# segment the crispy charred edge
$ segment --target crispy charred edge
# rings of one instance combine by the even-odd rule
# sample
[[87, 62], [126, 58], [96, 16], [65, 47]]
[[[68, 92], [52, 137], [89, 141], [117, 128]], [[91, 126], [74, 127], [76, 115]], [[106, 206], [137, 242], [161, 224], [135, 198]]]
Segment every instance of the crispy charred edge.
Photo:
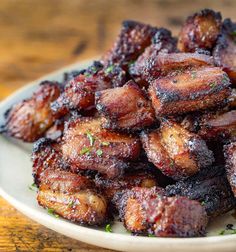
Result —
[[[27, 103], [33, 101], [36, 106], [37, 104], [37, 99], [39, 95], [43, 96], [38, 103], [44, 102], [46, 106], [53, 100], [54, 100], [59, 96], [63, 89], [62, 84], [58, 82], [45, 80], [40, 83], [38, 89], [28, 98], [21, 101], [5, 111], [4, 115], [5, 119], [5, 124], [0, 126], [0, 134], [3, 133], [9, 136], [20, 139], [26, 142], [33, 142], [43, 136], [44, 132], [50, 127], [53, 122], [55, 118], [52, 115], [52, 122], [48, 124], [44, 131], [37, 129], [36, 128], [36, 132], [31, 132], [30, 128], [25, 133], [27, 134], [23, 134], [27, 127], [36, 127], [33, 122], [23, 125], [14, 125], [14, 121], [13, 121], [15, 116], [20, 117], [25, 115], [21, 114], [17, 115], [18, 111]], [[10, 128], [13, 123], [13, 129]], [[21, 129], [20, 126], [24, 126]], [[35, 112], [38, 113], [38, 111]], [[50, 114], [50, 109], [49, 112]]]
[[48, 169], [53, 170], [57, 169], [68, 170], [70, 168], [68, 164], [64, 162], [64, 161], [61, 154], [57, 148], [56, 149], [57, 144], [54, 140], [47, 138], [42, 138], [37, 141], [34, 144], [31, 157], [33, 164], [33, 170], [32, 174], [36, 185], [39, 186], [39, 185], [41, 181], [41, 177], [43, 172]]
[[[117, 63], [121, 65], [123, 69], [126, 69], [129, 63], [134, 60], [143, 52], [145, 48], [151, 44], [151, 40], [158, 29], [145, 24], [130, 20], [126, 20], [122, 22], [122, 27], [120, 32], [112, 48], [105, 55], [102, 59], [102, 61], [105, 65], [109, 64], [113, 64]], [[136, 41], [137, 38], [140, 41]]]
[[163, 197], [154, 199], [146, 199], [143, 203], [143, 205], [147, 215], [147, 222], [149, 223], [151, 231], [157, 236], [164, 237], [193, 237], [204, 236], [206, 233], [206, 227], [208, 222], [208, 218], [206, 212], [204, 208], [199, 202], [189, 199], [185, 197], [178, 196], [176, 197]]
[[[163, 188], [157, 187], [148, 188], [134, 187], [134, 188], [121, 191], [116, 193], [113, 198], [112, 201], [113, 204], [118, 210], [120, 220], [122, 221], [127, 230], [131, 231], [134, 234], [147, 234], [148, 232], [149, 226], [146, 220], [146, 215], [141, 203], [144, 199], [154, 199], [161, 196], [165, 194]], [[127, 210], [127, 204], [129, 199], [134, 200], [133, 204], [136, 209], [134, 213], [134, 218], [136, 218], [140, 213], [140, 216], [138, 216], [138, 228], [132, 227], [128, 224], [127, 225], [125, 214], [126, 216]]]
[[[221, 30], [222, 22], [221, 24], [222, 18], [220, 12], [216, 12], [210, 9], [204, 9], [194, 14], [193, 15], [188, 17], [183, 26], [179, 35], [179, 38], [178, 47], [181, 51], [192, 52], [199, 48], [208, 49], [212, 49]], [[203, 31], [199, 31], [199, 25], [201, 28], [201, 22], [205, 20], [203, 19], [210, 20], [209, 17], [211, 17], [214, 21], [214, 28], [213, 32], [212, 29], [207, 33], [209, 34], [202, 33], [204, 34], [199, 34]], [[203, 37], [207, 35], [207, 38]]]
[[228, 139], [234, 136], [236, 131], [236, 110], [225, 111], [223, 110], [215, 112], [209, 112], [205, 114], [204, 114], [195, 120], [198, 122], [199, 128], [198, 134], [203, 138], [207, 140], [207, 141], [218, 140], [225, 142]]
[[[146, 93], [138, 87], [138, 86], [134, 81], [130, 80], [122, 87], [115, 89], [111, 89], [103, 91], [96, 92], [95, 97], [96, 108], [100, 114], [106, 118], [103, 122], [103, 127], [107, 129], [128, 132], [140, 131], [143, 127], [147, 127], [152, 125], [155, 121], [155, 115], [154, 110], [151, 105], [151, 103], [148, 99]], [[137, 102], [134, 111], [129, 111], [125, 114], [122, 113], [129, 107], [129, 101], [127, 101], [126, 107], [124, 103], [124, 111], [119, 111], [115, 105], [116, 101], [118, 105], [120, 101], [119, 92], [121, 89], [125, 90], [135, 93]], [[129, 115], [135, 123], [125, 127], [119, 126], [119, 120], [122, 120], [122, 117], [126, 116]], [[106, 95], [109, 91], [114, 94], [113, 100], [110, 100], [110, 104], [103, 101], [103, 95]], [[118, 91], [118, 96], [115, 96], [114, 90]]]
[[190, 70], [198, 67], [209, 66], [213, 65], [213, 58], [210, 56], [205, 54], [193, 53], [177, 53], [173, 52], [173, 53], [160, 52], [157, 57], [152, 57], [148, 58], [144, 65], [142, 69], [141, 75], [141, 79], [147, 83], [149, 83], [149, 84], [153, 81], [162, 76], [163, 77], [167, 75], [169, 73], [176, 71], [176, 73], [180, 73], [185, 70]]
[[235, 206], [236, 204], [236, 164], [235, 160], [236, 152], [236, 142], [232, 142], [227, 145], [224, 146], [224, 154], [226, 165], [226, 169], [227, 177], [234, 195], [235, 199]]
[[[236, 42], [236, 37], [234, 33], [235, 33], [236, 29], [236, 23], [234, 23], [229, 19], [225, 19], [222, 26], [222, 31], [217, 40], [213, 51], [213, 55], [214, 61], [216, 66], [223, 67], [223, 69], [229, 76], [234, 85], [236, 82], [236, 66], [232, 65], [230, 65], [222, 59], [222, 54], [232, 53], [234, 52], [228, 51], [230, 52], [225, 51], [230, 45], [230, 43], [235, 44]], [[236, 53], [236, 48], [235, 51]]]
[[[168, 90], [167, 88], [163, 88], [159, 87], [158, 83], [159, 79], [152, 82], [149, 88], [149, 93], [151, 97], [152, 103], [156, 112], [156, 116], [169, 116], [175, 114], [184, 114], [190, 112], [201, 111], [207, 109], [211, 109], [215, 107], [221, 107], [225, 106], [228, 102], [228, 98], [232, 92], [230, 87], [231, 83], [227, 75], [222, 72], [221, 76], [217, 76], [217, 79], [213, 80], [208, 80], [208, 87], [206, 82], [202, 84], [204, 85], [194, 92], [194, 93], [175, 90]], [[167, 76], [162, 79], [168, 81], [168, 77], [172, 78], [174, 76], [171, 74]], [[188, 70], [185, 72], [189, 74], [192, 72]], [[155, 103], [159, 104], [157, 108]], [[212, 82], [214, 85], [210, 86]], [[176, 76], [178, 77], [178, 72]]]
[[152, 44], [145, 49], [145, 50], [138, 58], [134, 63], [129, 65], [129, 73], [140, 86], [148, 86], [148, 82], [147, 81], [142, 75], [146, 65], [148, 61], [153, 61], [157, 58], [159, 53], [161, 52], [170, 53], [177, 52], [177, 39], [173, 37], [170, 31], [164, 28], [159, 28], [155, 34], [152, 39]]
[[157, 186], [157, 182], [155, 176], [147, 171], [143, 170], [135, 170], [137, 171], [127, 172], [120, 178], [118, 179], [108, 179], [103, 177], [99, 175], [96, 176], [94, 181], [96, 185], [104, 194], [107, 198], [111, 200], [117, 192], [121, 192], [121, 191], [126, 189], [130, 189], [134, 187], [141, 187], [150, 188], [156, 186]]
[[205, 208], [208, 216], [213, 217], [223, 214], [233, 209], [236, 205], [236, 201], [233, 195], [229, 184], [226, 177], [225, 170], [223, 166], [214, 166], [203, 169], [195, 175], [184, 180], [179, 181], [175, 184], [167, 186], [165, 190], [168, 196], [174, 196], [178, 195], [187, 197], [193, 200], [199, 201]]
[[[185, 131], [186, 136], [188, 139], [187, 144], [186, 142], [182, 145], [187, 149], [184, 151], [188, 151], [188, 157], [194, 161], [197, 169], [195, 173], [200, 169], [206, 167], [210, 165], [214, 162], [214, 156], [212, 151], [208, 149], [205, 141], [195, 133], [191, 132], [184, 128], [179, 124], [175, 122], [170, 120], [171, 119], [161, 118], [161, 124], [159, 128], [160, 129], [141, 131], [140, 137], [142, 144], [147, 156], [149, 161], [153, 163], [163, 174], [175, 180], [180, 180], [194, 174], [193, 171], [189, 171], [189, 174], [186, 170], [186, 166], [183, 171], [182, 167], [176, 164], [175, 158], [171, 158], [171, 156], [168, 150], [165, 146], [161, 139], [162, 138], [161, 133], [164, 127], [171, 128], [175, 126], [175, 128], [178, 127], [181, 131]], [[156, 154], [154, 149], [151, 149], [151, 142], [150, 134], [154, 134], [158, 136], [159, 140], [158, 145], [161, 145], [162, 150], [158, 153], [159, 157], [158, 158], [163, 160], [156, 161]], [[181, 152], [178, 154], [180, 155], [183, 153]]]
[[94, 183], [86, 177], [68, 172], [59, 170], [46, 170], [43, 174], [37, 197], [38, 203], [45, 208], [53, 210], [53, 213], [57, 214], [62, 217], [71, 221], [85, 225], [99, 226], [107, 222], [109, 218], [109, 210], [107, 206], [107, 202], [105, 198], [101, 195], [95, 187]]

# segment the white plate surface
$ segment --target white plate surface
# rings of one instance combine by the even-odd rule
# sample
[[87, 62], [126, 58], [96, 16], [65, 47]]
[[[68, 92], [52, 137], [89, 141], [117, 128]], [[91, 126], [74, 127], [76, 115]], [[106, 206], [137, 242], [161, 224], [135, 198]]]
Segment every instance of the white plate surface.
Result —
[[[126, 232], [120, 223], [116, 222], [112, 228], [114, 233], [106, 233], [104, 229], [83, 227], [69, 222], [62, 219], [58, 219], [51, 216], [43, 209], [37, 205], [36, 199], [36, 192], [29, 190], [28, 186], [32, 184], [31, 170], [30, 151], [31, 145], [27, 144], [23, 144], [18, 141], [12, 141], [0, 135], [0, 195], [6, 199], [11, 204], [20, 211], [32, 219], [49, 228], [72, 238], [91, 244], [107, 248], [121, 251], [144, 252], [152, 252], [156, 251], [165, 252], [205, 252], [203, 251], [225, 252], [229, 251], [236, 252], [236, 235], [232, 235], [218, 236], [220, 230], [224, 229], [225, 225], [229, 223], [236, 224], [236, 220], [230, 212], [226, 215], [212, 220], [208, 229], [208, 237], [198, 238], [162, 238], [140, 237], [131, 236], [128, 232]], [[0, 104], [0, 124], [3, 124], [3, 114], [11, 105], [21, 100], [30, 96], [41, 80], [62, 80], [63, 72], [71, 70], [81, 69], [87, 66], [91, 61], [73, 65], [62, 69], [33, 82], [13, 94]]]

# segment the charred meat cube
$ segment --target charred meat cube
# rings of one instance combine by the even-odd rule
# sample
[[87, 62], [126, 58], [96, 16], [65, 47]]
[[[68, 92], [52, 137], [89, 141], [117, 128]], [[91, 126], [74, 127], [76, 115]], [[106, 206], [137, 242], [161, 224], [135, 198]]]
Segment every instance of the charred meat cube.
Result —
[[142, 132], [141, 136], [141, 140], [149, 161], [151, 162], [167, 176], [171, 177], [176, 180], [186, 177], [191, 176], [199, 171], [201, 167], [206, 167], [212, 164], [214, 160], [213, 154], [208, 148], [204, 140], [203, 140], [197, 135], [188, 131], [176, 123], [170, 121], [164, 120], [161, 124], [160, 128], [156, 130], [149, 132]]
[[107, 208], [107, 203], [105, 198], [94, 190], [94, 184], [89, 180], [85, 177], [79, 175], [64, 171], [58, 170], [46, 170], [43, 174], [38, 193], [37, 198], [39, 204], [45, 208], [49, 209], [51, 213], [56, 214], [62, 217], [71, 221], [83, 224], [90, 225], [101, 225], [106, 221], [108, 213]]
[[44, 81], [40, 85], [40, 87], [35, 91], [31, 97], [20, 102], [14, 105], [6, 114], [6, 122], [3, 127], [3, 131], [8, 135], [22, 140], [26, 142], [33, 142], [43, 136], [46, 130], [52, 125], [55, 120], [50, 107], [50, 103], [57, 99], [61, 92], [59, 84], [55, 82]]
[[187, 237], [202, 236], [205, 234], [205, 230], [208, 220], [206, 213], [203, 207], [199, 202], [183, 197], [165, 197], [160, 189], [135, 188], [133, 189], [124, 191], [122, 196], [118, 199], [119, 205], [119, 210], [120, 216], [123, 221], [126, 228], [133, 233], [148, 233], [160, 237]]
[[207, 140], [211, 140], [218, 139], [219, 137], [223, 139], [235, 136], [236, 130], [236, 110], [224, 112], [208, 113], [204, 115], [199, 119], [199, 123], [200, 129], [198, 133], [201, 137]]
[[129, 81], [127, 84], [122, 87], [104, 90], [96, 93], [96, 109], [107, 119], [104, 125], [104, 128], [115, 130], [139, 130], [144, 127], [152, 125], [155, 120], [155, 114], [150, 102], [145, 95], [145, 94], [133, 81]]
[[152, 27], [148, 25], [134, 21], [128, 20], [122, 23], [122, 28], [118, 37], [111, 50], [106, 53], [102, 60], [105, 65], [110, 64], [117, 64], [121, 65], [123, 69], [127, 68], [128, 64], [133, 61], [137, 59], [138, 56], [143, 52], [145, 48], [151, 44], [151, 40], [157, 30], [157, 28]]
[[54, 113], [58, 117], [64, 116], [70, 110], [75, 110], [82, 111], [91, 110], [94, 106], [94, 100], [95, 92], [110, 88], [124, 85], [126, 81], [126, 73], [119, 66], [111, 65], [105, 67], [98, 62], [94, 62], [94, 64], [82, 73], [69, 80], [65, 87], [64, 93], [52, 104], [52, 109]]
[[221, 29], [221, 14], [208, 9], [205, 9], [193, 15], [188, 17], [180, 32], [179, 37], [178, 47], [181, 51], [188, 52], [194, 52], [198, 48], [206, 49], [211, 50], [215, 44], [217, 38], [220, 33]]
[[130, 189], [134, 187], [139, 187], [150, 188], [158, 185], [157, 184], [155, 177], [150, 173], [146, 171], [138, 170], [136, 171], [131, 172], [133, 173], [127, 173], [122, 176], [124, 177], [113, 179], [108, 179], [101, 176], [96, 176], [95, 180], [94, 180], [96, 185], [103, 193], [103, 195], [105, 195], [107, 199], [111, 200], [114, 196], [116, 193], [121, 192], [121, 191], [126, 189]]
[[[140, 75], [139, 78], [143, 83], [150, 83], [154, 80], [161, 76], [164, 76], [171, 72], [175, 70], [178, 72], [184, 71], [182, 70], [187, 69], [197, 68], [203, 66], [209, 66], [213, 65], [213, 59], [209, 56], [204, 54], [192, 53], [167, 53], [161, 52], [156, 56], [154, 55], [146, 60], [140, 69], [133, 70], [133, 72], [137, 70]], [[134, 67], [137, 66], [137, 68], [139, 63], [138, 60]]]
[[65, 129], [61, 147], [63, 158], [70, 163], [72, 171], [84, 170], [95, 170], [110, 177], [115, 177], [121, 175], [127, 166], [126, 161], [131, 160], [135, 160], [139, 157], [141, 146], [138, 138], [130, 135], [107, 131], [101, 127], [102, 122], [100, 118], [78, 118], [68, 122]]
[[34, 181], [37, 186], [39, 185], [41, 181], [41, 177], [43, 172], [48, 169], [53, 170], [60, 169], [65, 170], [69, 170], [69, 166], [63, 160], [62, 155], [60, 149], [60, 144], [50, 139], [44, 138], [42, 138], [35, 142], [34, 147], [32, 152], [33, 172]]
[[189, 112], [209, 109], [224, 104], [225, 100], [230, 94], [230, 80], [223, 70], [217, 67], [204, 67], [192, 70], [186, 70], [180, 73], [176, 71], [171, 73], [164, 77], [157, 79], [150, 84], [149, 91], [150, 97], [157, 116], [164, 116], [176, 114], [183, 114]]
[[[234, 194], [235, 199], [236, 197], [236, 142], [233, 142], [225, 146], [224, 150], [226, 166], [227, 177], [232, 189], [232, 190]], [[235, 201], [236, 203], [236, 198]]]
[[193, 200], [199, 201], [204, 207], [208, 215], [214, 217], [225, 213], [233, 209], [236, 205], [236, 200], [235, 200], [229, 184], [227, 180], [225, 170], [223, 166], [213, 166], [213, 167], [205, 169], [201, 171], [197, 174], [191, 177], [184, 180], [179, 181], [175, 184], [166, 186], [166, 194], [169, 196], [174, 196], [178, 195], [187, 197]]
[[148, 86], [148, 85], [147, 81], [143, 78], [142, 78], [146, 65], [156, 60], [157, 59], [160, 52], [165, 53], [172, 53], [177, 51], [176, 46], [176, 39], [172, 37], [171, 32], [168, 30], [163, 28], [159, 28], [161, 29], [158, 29], [154, 37], [153, 36], [152, 44], [148, 47], [145, 50], [138, 58], [134, 63], [130, 65], [129, 69], [129, 73], [140, 86]]
[[230, 19], [226, 19], [223, 24], [222, 33], [218, 38], [216, 44], [216, 45], [213, 51], [213, 55], [215, 63], [218, 66], [223, 67], [223, 70], [227, 73], [231, 80], [233, 84], [236, 84], [236, 23], [233, 23]]

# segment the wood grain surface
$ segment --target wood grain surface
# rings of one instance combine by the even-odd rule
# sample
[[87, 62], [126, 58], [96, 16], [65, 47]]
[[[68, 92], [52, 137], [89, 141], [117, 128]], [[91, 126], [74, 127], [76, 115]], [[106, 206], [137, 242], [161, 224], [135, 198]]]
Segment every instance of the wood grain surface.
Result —
[[[92, 58], [102, 54], [112, 43], [119, 30], [121, 21], [125, 19], [134, 19], [155, 25], [159, 27], [164, 26], [171, 29], [176, 36], [180, 27], [187, 15], [203, 8], [213, 8], [222, 12], [223, 16], [235, 19], [236, 0], [230, 0], [221, 1], [197, 0], [192, 1], [186, 0], [172, 1], [168, 0], [132, 0], [128, 1], [122, 0], [43, 0], [0, 0], [0, 100], [28, 82], [59, 68], [71, 63], [85, 59]], [[0, 197], [0, 251], [66, 251], [95, 252], [110, 251], [76, 241], [61, 235], [44, 227], [25, 217]]]

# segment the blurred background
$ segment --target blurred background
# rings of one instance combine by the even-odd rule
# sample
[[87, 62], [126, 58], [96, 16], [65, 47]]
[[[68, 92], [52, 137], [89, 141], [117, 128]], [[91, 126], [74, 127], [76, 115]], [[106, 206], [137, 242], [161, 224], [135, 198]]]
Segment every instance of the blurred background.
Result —
[[[184, 20], [194, 12], [204, 8], [212, 8], [222, 13], [223, 17], [230, 17], [236, 21], [236, 0], [136, 0], [10, 0], [0, 0], [0, 100], [28, 82], [64, 66], [75, 62], [97, 57], [110, 47], [119, 31], [120, 23], [125, 19], [133, 19], [154, 25], [159, 27], [163, 26], [172, 30], [173, 34], [177, 35]], [[26, 218], [7, 203], [0, 196], [0, 251], [79, 251], [83, 252], [108, 251], [78, 242], [51, 231]]]

